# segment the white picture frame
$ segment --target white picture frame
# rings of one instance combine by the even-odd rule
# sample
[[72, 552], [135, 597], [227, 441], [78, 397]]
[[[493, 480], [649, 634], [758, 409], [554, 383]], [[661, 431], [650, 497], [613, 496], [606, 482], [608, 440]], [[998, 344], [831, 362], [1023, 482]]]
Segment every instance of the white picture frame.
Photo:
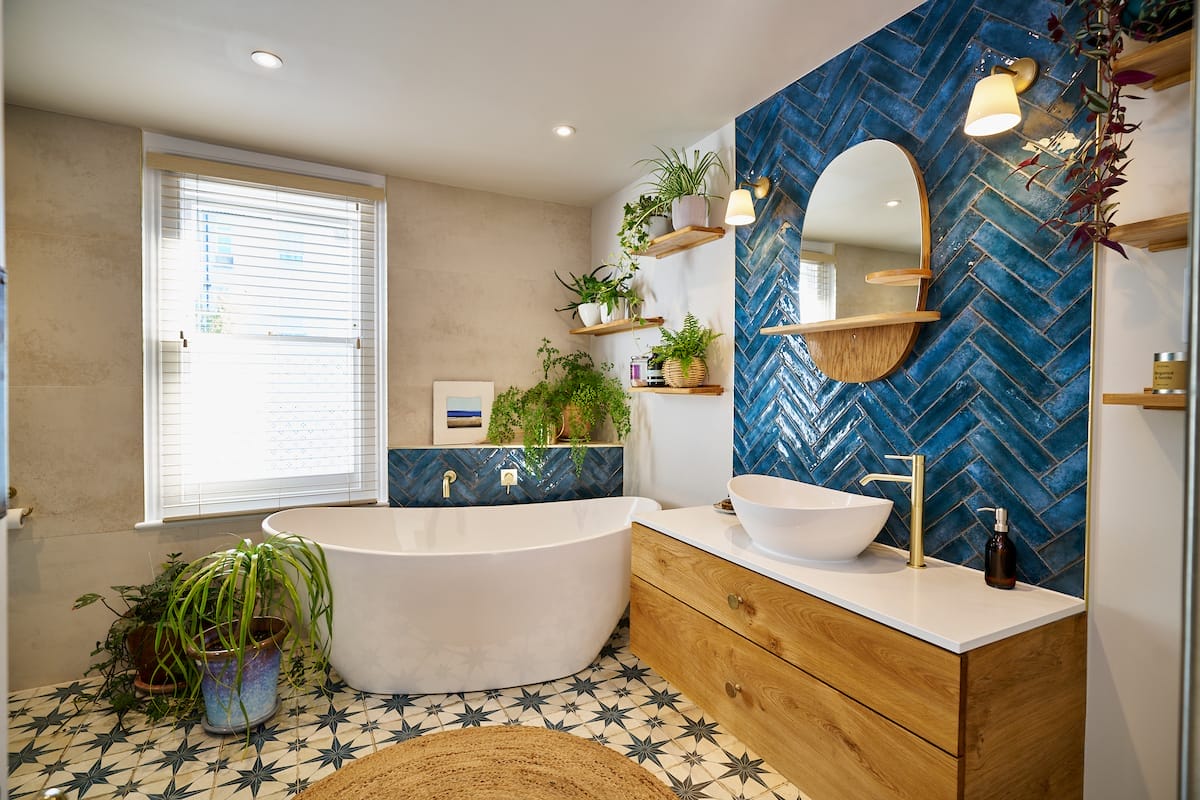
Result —
[[433, 381], [433, 445], [483, 443], [486, 439], [494, 395], [494, 381]]

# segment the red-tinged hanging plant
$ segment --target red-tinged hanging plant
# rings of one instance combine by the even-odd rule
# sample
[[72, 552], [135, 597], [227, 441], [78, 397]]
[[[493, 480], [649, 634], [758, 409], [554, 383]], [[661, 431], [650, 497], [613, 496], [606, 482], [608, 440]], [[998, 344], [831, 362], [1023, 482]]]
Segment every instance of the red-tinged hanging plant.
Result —
[[[1063, 0], [1065, 18], [1072, 16], [1072, 7], [1079, 7], [1079, 24], [1069, 32], [1062, 17], [1052, 14], [1046, 24], [1053, 42], [1066, 41], [1071, 53], [1096, 63], [1100, 88], [1081, 85], [1082, 102], [1088, 110], [1087, 121], [1095, 125], [1095, 133], [1064, 158], [1043, 151], [1018, 164], [1014, 172], [1030, 170], [1027, 188], [1043, 173], [1062, 171], [1066, 182], [1072, 186], [1062, 213], [1042, 224], [1059, 231], [1071, 230], [1070, 245], [1074, 249], [1097, 242], [1127, 257], [1120, 243], [1110, 238], [1117, 206], [1114, 196], [1124, 182], [1128, 162], [1129, 136], [1141, 125], [1127, 122], [1125, 101], [1141, 98], [1123, 93], [1127, 86], [1147, 83], [1155, 77], [1152, 73], [1130, 69], [1113, 70], [1127, 37], [1151, 41], [1165, 38], [1190, 24], [1194, 0]], [[1044, 163], [1043, 157], [1054, 158], [1054, 163]]]

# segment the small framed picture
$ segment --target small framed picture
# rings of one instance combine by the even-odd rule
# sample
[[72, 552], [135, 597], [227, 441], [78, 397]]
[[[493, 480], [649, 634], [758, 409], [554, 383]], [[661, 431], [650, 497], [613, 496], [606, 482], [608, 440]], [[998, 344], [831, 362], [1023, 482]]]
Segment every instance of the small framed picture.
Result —
[[490, 381], [434, 381], [433, 386], [433, 444], [457, 444], [480, 443], [485, 442], [494, 395], [494, 383]]

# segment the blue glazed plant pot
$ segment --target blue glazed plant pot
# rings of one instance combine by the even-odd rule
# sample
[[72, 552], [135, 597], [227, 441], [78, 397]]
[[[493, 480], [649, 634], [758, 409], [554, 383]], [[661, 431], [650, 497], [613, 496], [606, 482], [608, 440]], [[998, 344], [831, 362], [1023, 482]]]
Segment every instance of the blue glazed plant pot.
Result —
[[[252, 641], [248, 646], [243, 662], [240, 690], [237, 684], [237, 665], [234, 650], [207, 650], [199, 656], [202, 677], [201, 686], [205, 707], [204, 730], [215, 733], [231, 733], [248, 730], [272, 718], [278, 709], [278, 682], [282, 655], [280, 647], [289, 627], [285, 620], [274, 617], [257, 617], [252, 624]], [[207, 644], [217, 638], [213, 631], [204, 638]]]

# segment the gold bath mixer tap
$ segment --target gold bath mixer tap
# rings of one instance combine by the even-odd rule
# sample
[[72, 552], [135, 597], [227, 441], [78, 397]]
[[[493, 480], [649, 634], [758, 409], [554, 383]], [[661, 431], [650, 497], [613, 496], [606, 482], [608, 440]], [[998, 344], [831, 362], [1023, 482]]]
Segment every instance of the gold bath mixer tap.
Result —
[[442, 495], [444, 499], [450, 499], [450, 484], [457, 480], [457, 473], [453, 470], [446, 470], [443, 475], [442, 486]]
[[887, 473], [869, 473], [860, 480], [860, 485], [866, 485], [874, 481], [885, 481], [911, 484], [910, 554], [906, 565], [912, 568], [925, 568], [923, 548], [923, 509], [925, 456], [920, 454], [912, 455], [886, 455], [884, 458], [911, 462], [911, 475], [899, 475]]

